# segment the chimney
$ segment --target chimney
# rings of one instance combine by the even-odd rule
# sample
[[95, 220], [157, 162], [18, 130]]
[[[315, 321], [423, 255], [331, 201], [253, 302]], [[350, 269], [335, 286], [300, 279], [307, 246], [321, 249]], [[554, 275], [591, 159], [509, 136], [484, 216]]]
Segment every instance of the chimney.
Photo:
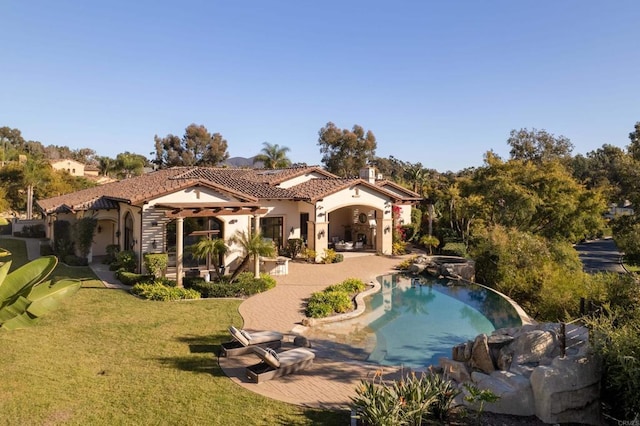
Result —
[[359, 177], [364, 180], [368, 182], [368, 183], [375, 184], [376, 177], [375, 168], [371, 167], [372, 166], [368, 166], [361, 169], [360, 170]]

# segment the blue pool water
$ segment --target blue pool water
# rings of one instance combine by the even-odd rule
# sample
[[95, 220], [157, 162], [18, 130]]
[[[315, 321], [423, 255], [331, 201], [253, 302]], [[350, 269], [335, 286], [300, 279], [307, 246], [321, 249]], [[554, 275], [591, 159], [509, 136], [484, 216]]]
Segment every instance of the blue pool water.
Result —
[[381, 284], [380, 291], [366, 299], [366, 311], [359, 317], [346, 321], [323, 326], [325, 331], [344, 345], [360, 344], [363, 356], [367, 361], [383, 365], [405, 366], [417, 369], [438, 363], [439, 357], [450, 357], [453, 346], [475, 338], [478, 334], [485, 333], [489, 334], [496, 328], [522, 326], [520, 318], [513, 306], [496, 292], [474, 284], [466, 284], [455, 281], [433, 279], [425, 277], [413, 278], [399, 274], [391, 274], [378, 278]]

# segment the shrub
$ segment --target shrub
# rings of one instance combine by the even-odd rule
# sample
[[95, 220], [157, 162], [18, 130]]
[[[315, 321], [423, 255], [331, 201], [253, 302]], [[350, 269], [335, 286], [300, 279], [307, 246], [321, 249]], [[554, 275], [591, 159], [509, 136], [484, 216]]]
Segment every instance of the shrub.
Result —
[[603, 374], [601, 395], [603, 402], [607, 404], [611, 415], [617, 418], [630, 419], [637, 415], [640, 411], [640, 357], [640, 314], [636, 311], [635, 317], [629, 318], [629, 313], [619, 308], [605, 309], [605, 314], [589, 320], [588, 324], [592, 331], [590, 339], [597, 354], [601, 357], [603, 365]]
[[131, 290], [132, 293], [148, 300], [161, 301], [171, 301], [187, 299], [199, 299], [200, 295], [196, 290], [173, 287], [168, 287], [160, 283], [151, 283], [149, 284], [136, 284]]
[[413, 263], [417, 260], [418, 256], [412, 256], [412, 257], [405, 259], [399, 263], [396, 267], [396, 269], [401, 270], [408, 270]]
[[467, 257], [467, 249], [464, 243], [458, 242], [448, 242], [441, 248], [441, 253], [444, 255], [450, 256]]
[[266, 274], [261, 274], [260, 278], [256, 279], [251, 272], [244, 272], [239, 274], [237, 278], [232, 284], [225, 281], [217, 282], [205, 282], [204, 279], [197, 277], [186, 279], [183, 281], [185, 288], [189, 288], [199, 292], [203, 297], [208, 298], [233, 297], [241, 297], [248, 296], [262, 292], [275, 287], [276, 281], [270, 276]]
[[308, 301], [307, 306], [305, 312], [305, 316], [313, 318], [320, 318], [327, 317], [334, 313], [333, 307], [329, 303], [326, 297], [326, 293], [322, 292], [314, 292]]
[[83, 257], [87, 257], [93, 243], [93, 238], [95, 230], [97, 226], [97, 219], [90, 217], [84, 217], [75, 222], [73, 226], [73, 233], [74, 241], [79, 252]]
[[407, 243], [403, 241], [397, 240], [399, 241], [394, 241], [392, 245], [392, 254], [395, 255], [401, 255], [406, 253], [407, 251], [406, 246], [407, 248]]
[[104, 260], [105, 265], [106, 264], [110, 264], [115, 263], [117, 259], [117, 255], [120, 250], [120, 249], [119, 245], [115, 244], [111, 244], [106, 246], [106, 256]]
[[302, 239], [298, 238], [292, 238], [287, 240], [287, 252], [288, 256], [292, 259], [295, 259], [302, 251], [304, 247], [304, 243]]
[[168, 253], [145, 253], [143, 257], [145, 268], [150, 274], [157, 278], [163, 276], [166, 270], [168, 263]]
[[115, 266], [115, 270], [123, 269], [129, 272], [135, 272], [137, 265], [137, 261], [135, 253], [131, 250], [125, 250], [117, 253], [116, 258]]
[[365, 283], [358, 279], [354, 278], [348, 278], [342, 282], [328, 287], [322, 291], [313, 293], [307, 303], [305, 313], [307, 317], [316, 318], [321, 318], [329, 316], [335, 313], [344, 313], [353, 310], [353, 303], [352, 301], [353, 295], [365, 289], [366, 287]]
[[339, 263], [343, 261], [344, 261], [344, 255], [340, 253], [336, 253], [336, 254], [333, 260], [333, 263]]
[[420, 238], [419, 243], [423, 246], [427, 248], [429, 252], [429, 254], [432, 254], [432, 250], [440, 245], [440, 242], [437, 237], [433, 236], [425, 235]]
[[345, 291], [347, 294], [353, 295], [362, 291], [366, 288], [366, 284], [361, 280], [357, 278], [348, 278], [338, 284], [331, 286], [326, 289], [330, 291], [335, 290]]
[[430, 424], [434, 422], [440, 423], [448, 417], [451, 412], [454, 399], [460, 392], [452, 384], [449, 380], [444, 380], [439, 375], [424, 374], [418, 378], [415, 374], [411, 374], [391, 383], [385, 383], [379, 370], [371, 381], [363, 380], [356, 390], [357, 397], [352, 398], [352, 405], [364, 424], [379, 425], [389, 425], [404, 424], [413, 425]]
[[86, 258], [84, 258], [71, 254], [67, 254], [63, 259], [63, 261], [66, 265], [71, 266], [87, 266], [88, 262]]
[[53, 249], [56, 255], [60, 259], [64, 259], [65, 256], [74, 253], [74, 245], [71, 233], [71, 226], [70, 222], [63, 220], [56, 220], [54, 223], [54, 234]]
[[305, 248], [302, 253], [302, 256], [307, 262], [311, 263], [315, 263], [315, 260], [317, 256], [317, 252], [314, 250], [309, 248]]
[[14, 233], [19, 237], [30, 238], [45, 238], [45, 230], [43, 224], [35, 224], [33, 225], [27, 225], [23, 227], [21, 232]]
[[321, 258], [321, 262], [327, 264], [329, 264], [334, 263], [335, 257], [336, 259], [337, 254], [334, 249], [326, 249], [325, 248], [323, 257]]
[[125, 270], [118, 270], [115, 275], [116, 278], [126, 285], [130, 285], [132, 286], [141, 283], [148, 283], [153, 280], [153, 276], [149, 275], [137, 274], [138, 273], [129, 272]]

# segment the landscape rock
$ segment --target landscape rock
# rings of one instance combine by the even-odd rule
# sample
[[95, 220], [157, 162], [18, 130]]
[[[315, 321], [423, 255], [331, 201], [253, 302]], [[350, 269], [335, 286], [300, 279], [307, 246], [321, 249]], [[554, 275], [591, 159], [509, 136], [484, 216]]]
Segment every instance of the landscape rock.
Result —
[[487, 344], [488, 339], [486, 334], [482, 334], [477, 336], [475, 340], [472, 348], [472, 352], [470, 360], [470, 364], [472, 368], [476, 368], [486, 373], [490, 373], [495, 370], [494, 364], [489, 352], [488, 343]]
[[528, 416], [535, 415], [544, 422], [553, 423], [601, 424], [599, 396], [600, 391], [601, 367], [600, 361], [591, 352], [588, 340], [588, 330], [582, 326], [566, 325], [565, 354], [562, 358], [561, 324], [555, 323], [529, 324], [519, 328], [507, 328], [494, 331], [490, 336], [481, 333], [475, 339], [451, 348], [454, 361], [443, 358], [439, 362], [449, 378], [455, 381], [463, 393], [455, 400], [473, 409], [480, 407], [464, 400], [464, 395], [469, 393], [463, 384], [471, 383], [482, 389], [488, 389], [501, 398], [497, 402], [484, 404], [485, 411], [508, 415]]

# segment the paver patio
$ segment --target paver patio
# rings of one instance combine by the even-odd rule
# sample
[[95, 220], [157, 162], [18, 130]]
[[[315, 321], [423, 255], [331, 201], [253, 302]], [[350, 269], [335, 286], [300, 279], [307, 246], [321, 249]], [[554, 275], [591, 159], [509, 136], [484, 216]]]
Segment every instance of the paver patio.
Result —
[[[304, 302], [312, 293], [350, 277], [359, 278], [368, 283], [378, 276], [392, 272], [404, 257], [394, 257], [370, 255], [360, 255], [353, 253], [346, 256], [343, 262], [329, 265], [292, 262], [289, 266], [289, 275], [275, 277], [278, 285], [273, 289], [249, 298], [240, 305], [239, 311], [244, 320], [244, 328], [251, 330], [276, 330], [286, 334], [284, 349], [290, 346], [295, 335], [305, 332], [301, 322], [304, 316]], [[260, 360], [254, 355], [248, 355], [236, 358], [220, 358], [219, 362], [225, 373], [235, 382], [247, 389], [274, 399], [303, 406], [338, 409], [347, 409], [350, 402], [350, 397], [355, 395], [355, 389], [362, 379], [371, 378], [381, 366], [346, 359], [331, 351], [329, 346], [323, 346], [321, 342], [311, 341], [311, 350], [317, 354], [313, 367], [297, 373], [259, 384], [249, 382], [244, 375], [245, 367]], [[401, 370], [395, 367], [384, 367], [382, 371], [384, 378], [400, 377]]]

